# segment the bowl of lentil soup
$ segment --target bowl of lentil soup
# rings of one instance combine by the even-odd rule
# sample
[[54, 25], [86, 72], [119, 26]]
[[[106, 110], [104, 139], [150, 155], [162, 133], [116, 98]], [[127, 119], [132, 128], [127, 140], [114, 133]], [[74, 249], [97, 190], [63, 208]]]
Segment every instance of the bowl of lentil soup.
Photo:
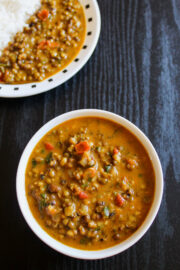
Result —
[[23, 215], [29, 226], [39, 238], [52, 248], [64, 254], [81, 259], [98, 259], [108, 257], [121, 252], [133, 245], [141, 238], [151, 225], [158, 211], [161, 202], [163, 189], [163, 176], [160, 162], [156, 152], [148, 138], [133, 124], [124, 118], [106, 111], [89, 109], [74, 111], [60, 115], [46, 124], [35, 134], [26, 147], [23, 153], [18, 167], [16, 184], [18, 201]]
[[22, 32], [18, 32], [14, 38], [2, 52], [0, 56], [0, 97], [12, 98], [29, 96], [41, 93], [57, 87], [75, 75], [86, 63], [92, 54], [97, 44], [100, 32], [100, 26], [101, 24], [99, 8], [96, 0], [41, 0], [41, 8], [27, 20], [27, 25]]

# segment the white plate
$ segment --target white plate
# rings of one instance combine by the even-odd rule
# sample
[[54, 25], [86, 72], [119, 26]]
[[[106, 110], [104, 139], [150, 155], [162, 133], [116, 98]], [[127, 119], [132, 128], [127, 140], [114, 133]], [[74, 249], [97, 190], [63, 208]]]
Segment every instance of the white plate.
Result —
[[41, 82], [24, 84], [17, 84], [13, 85], [9, 84], [0, 84], [0, 97], [9, 98], [13, 98], [29, 96], [35, 95], [40, 93], [45, 92], [56, 87], [60, 85], [69, 79], [77, 73], [85, 64], [88, 60], [92, 54], [97, 44], [100, 32], [101, 21], [99, 8], [96, 0], [80, 0], [84, 8], [86, 19], [87, 31], [85, 40], [82, 48], [79, 53], [73, 61], [63, 70]]

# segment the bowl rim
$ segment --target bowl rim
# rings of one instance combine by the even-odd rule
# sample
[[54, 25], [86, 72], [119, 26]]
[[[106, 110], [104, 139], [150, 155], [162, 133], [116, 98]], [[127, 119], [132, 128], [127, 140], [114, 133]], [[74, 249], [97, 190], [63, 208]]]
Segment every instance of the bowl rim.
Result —
[[[82, 47], [69, 64], [59, 71], [43, 80], [38, 82], [33, 82], [22, 84], [24, 83], [8, 84], [0, 83], [0, 98], [19, 98], [32, 96], [46, 92], [52, 90], [57, 87], [63, 84], [69, 80], [77, 74], [86, 64], [91, 57], [97, 45], [99, 39], [101, 28], [101, 16], [99, 6], [97, 0], [80, 0], [84, 10], [86, 21], [86, 33], [84, 41]], [[89, 19], [94, 18], [90, 22]]]
[[[155, 149], [150, 141], [144, 133], [136, 126], [128, 120], [123, 117], [109, 111], [94, 109], [82, 109], [68, 112], [60, 115], [51, 120], [44, 125], [35, 133], [26, 146], [23, 152], [19, 162], [16, 178], [16, 193], [19, 206], [26, 222], [34, 233], [46, 244], [55, 250], [68, 256], [80, 259], [87, 259], [89, 260], [106, 258], [115, 255], [124, 251], [136, 243], [147, 231], [152, 224], [158, 212], [161, 203], [163, 192], [163, 174], [160, 161]], [[110, 120], [125, 127], [127, 129], [139, 140], [146, 150], [152, 163], [155, 174], [155, 190], [153, 202], [149, 211], [145, 219], [139, 228], [128, 238], [119, 244], [102, 250], [83, 250], [70, 247], [56, 240], [43, 230], [32, 214], [26, 198], [25, 185], [25, 173], [28, 160], [35, 146], [45, 134], [58, 125], [69, 120], [78, 118], [81, 117], [98, 117]]]

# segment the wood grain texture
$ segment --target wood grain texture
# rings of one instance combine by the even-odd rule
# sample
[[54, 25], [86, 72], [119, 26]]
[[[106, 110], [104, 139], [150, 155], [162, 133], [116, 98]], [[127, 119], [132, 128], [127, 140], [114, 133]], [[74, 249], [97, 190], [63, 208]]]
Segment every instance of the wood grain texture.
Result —
[[[99, 43], [94, 54], [84, 68], [73, 78], [66, 83], [50, 92], [36, 96], [22, 99], [10, 100], [0, 99], [0, 162], [1, 166], [0, 213], [1, 245], [0, 260], [6, 263], [3, 269], [52, 270], [110, 270], [127, 270], [180, 270], [180, 216], [179, 212], [180, 198], [180, 123], [180, 45], [180, 5], [179, 0], [99, 0], [102, 19], [102, 29]], [[156, 148], [161, 160], [164, 174], [165, 184], [163, 200], [158, 216], [150, 229], [146, 234], [136, 245], [119, 255], [107, 259], [94, 261], [83, 261], [69, 258], [52, 250], [40, 241], [27, 226], [21, 214], [17, 203], [15, 191], [15, 180], [17, 167], [20, 156], [25, 146], [34, 133], [45, 123], [56, 116], [68, 111], [81, 108], [98, 108], [112, 111], [127, 118], [141, 128], [150, 139]]]

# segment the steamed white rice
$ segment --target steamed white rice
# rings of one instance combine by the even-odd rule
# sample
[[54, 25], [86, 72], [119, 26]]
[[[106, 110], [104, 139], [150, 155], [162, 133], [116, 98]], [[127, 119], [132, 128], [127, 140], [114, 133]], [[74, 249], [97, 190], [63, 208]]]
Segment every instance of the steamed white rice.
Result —
[[24, 26], [26, 26], [26, 22], [31, 15], [33, 15], [40, 6], [41, 2], [41, 0], [0, 0], [0, 55], [3, 48], [5, 48], [8, 44], [10, 40], [14, 37], [17, 32], [22, 31]]

